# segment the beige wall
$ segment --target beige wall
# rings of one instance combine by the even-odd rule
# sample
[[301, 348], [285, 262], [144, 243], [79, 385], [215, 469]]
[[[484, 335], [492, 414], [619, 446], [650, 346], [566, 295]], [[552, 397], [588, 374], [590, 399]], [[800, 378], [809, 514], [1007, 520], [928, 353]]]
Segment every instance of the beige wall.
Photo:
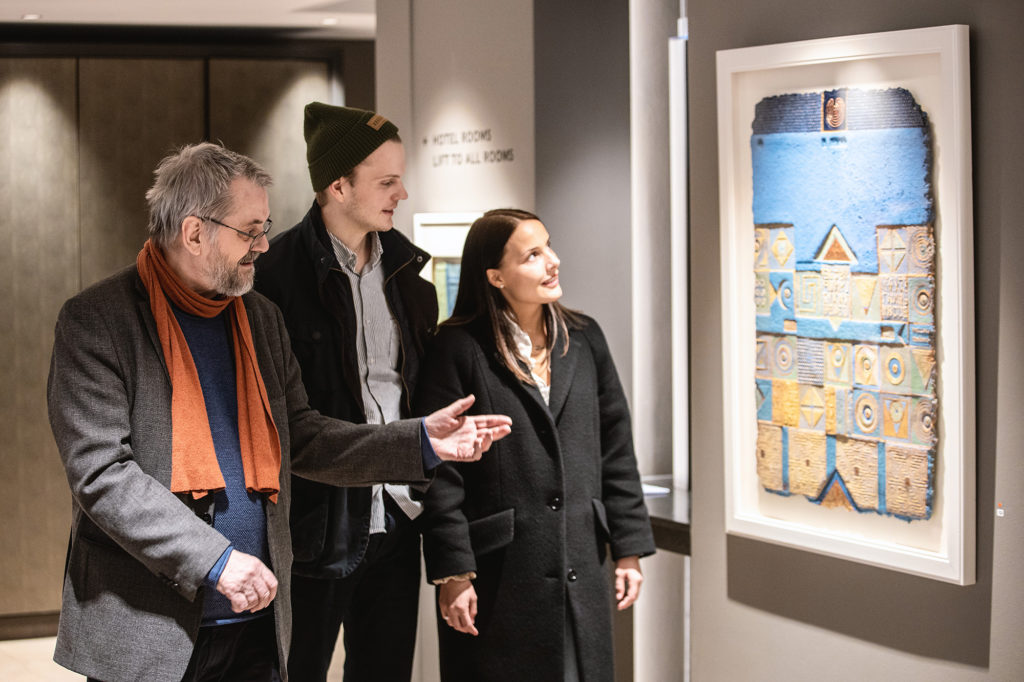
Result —
[[309, 209], [313, 198], [306, 159], [303, 132], [303, 107], [310, 101], [329, 102], [327, 65], [322, 62], [296, 61], [254, 62], [250, 60], [217, 59], [210, 62], [210, 139], [222, 141], [227, 147], [248, 155], [266, 165], [274, 178], [274, 184], [269, 190], [271, 214], [275, 224], [275, 232], [287, 229], [299, 221]]
[[0, 547], [0, 614], [57, 609], [66, 543], [69, 496], [46, 416], [45, 386], [54, 320], [62, 301], [79, 289], [79, 261], [77, 140], [75, 62], [70, 59], [0, 59], [0, 293], [0, 455], [0, 478], [5, 488], [0, 497]]
[[132, 262], [147, 237], [144, 193], [152, 183], [152, 172], [159, 160], [170, 150], [184, 143], [202, 139], [204, 128], [203, 60], [186, 60], [85, 58], [79, 60], [79, 174], [81, 189], [78, 214], [81, 237], [81, 286], [88, 286]]
[[[1024, 272], [1019, 263], [1024, 244], [1019, 218], [1024, 212], [1024, 145], [1013, 113], [1024, 105], [1019, 69], [1024, 56], [1019, 30], [1024, 24], [1024, 5], [1017, 0], [949, 0], [945, 2], [869, 0], [856, 3], [805, 0], [765, 3], [760, 0], [690, 0], [690, 111], [691, 281], [693, 534], [692, 539], [692, 667], [695, 680], [1021, 680], [1024, 659], [1020, 641], [1024, 626], [1024, 533], [1017, 496], [1024, 483], [1022, 405], [1024, 370], [1018, 351], [1024, 326]], [[976, 324], [978, 522], [977, 529], [977, 585], [963, 587], [725, 535], [723, 492], [722, 348], [720, 304], [715, 52], [720, 49], [948, 24], [970, 24], [973, 125]], [[1003, 519], [993, 515], [998, 501], [1009, 510]]]

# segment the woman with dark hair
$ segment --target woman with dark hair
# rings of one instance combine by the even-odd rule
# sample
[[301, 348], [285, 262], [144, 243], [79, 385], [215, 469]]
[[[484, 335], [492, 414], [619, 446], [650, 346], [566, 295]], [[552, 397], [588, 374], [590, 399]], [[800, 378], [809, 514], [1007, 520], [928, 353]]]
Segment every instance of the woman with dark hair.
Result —
[[[655, 551], [634, 455], [628, 407], [605, 339], [595, 320], [560, 305], [559, 259], [551, 248], [546, 228], [532, 212], [501, 208], [487, 213], [472, 225], [464, 246], [459, 289], [452, 317], [442, 325], [424, 361], [417, 392], [417, 409], [424, 414], [469, 392], [476, 396], [475, 410], [512, 416], [512, 432], [480, 463], [441, 466], [425, 500], [423, 535], [428, 578], [437, 585], [442, 678], [448, 682], [581, 680], [587, 682], [613, 680], [611, 602], [613, 592], [620, 611], [635, 602], [643, 579], [638, 559]], [[607, 558], [609, 548], [616, 569], [613, 588]]]

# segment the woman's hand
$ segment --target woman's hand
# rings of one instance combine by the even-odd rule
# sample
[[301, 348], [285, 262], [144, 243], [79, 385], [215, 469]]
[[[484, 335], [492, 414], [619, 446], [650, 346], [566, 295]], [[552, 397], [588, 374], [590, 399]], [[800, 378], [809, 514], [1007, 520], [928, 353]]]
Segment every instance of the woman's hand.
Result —
[[441, 585], [439, 592], [438, 599], [441, 615], [448, 625], [458, 631], [475, 636], [479, 634], [474, 624], [477, 613], [477, 596], [471, 580], [453, 579]]
[[617, 609], [621, 611], [626, 609], [633, 605], [639, 596], [641, 586], [644, 579], [640, 568], [639, 557], [634, 556], [620, 558], [616, 561], [615, 576], [616, 599], [618, 600]]

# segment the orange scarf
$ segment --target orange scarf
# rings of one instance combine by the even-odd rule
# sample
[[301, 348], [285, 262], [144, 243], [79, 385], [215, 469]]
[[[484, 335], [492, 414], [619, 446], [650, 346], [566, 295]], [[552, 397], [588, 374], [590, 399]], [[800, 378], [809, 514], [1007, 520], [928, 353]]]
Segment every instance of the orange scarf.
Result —
[[258, 366], [246, 310], [239, 296], [215, 300], [201, 296], [184, 285], [164, 259], [160, 249], [147, 240], [137, 258], [138, 271], [147, 290], [172, 387], [172, 465], [171, 492], [188, 493], [197, 499], [213, 491], [224, 490], [225, 483], [218, 464], [198, 373], [183, 333], [168, 302], [168, 298], [184, 312], [206, 318], [216, 317], [230, 304], [232, 336], [236, 371], [239, 442], [247, 491], [269, 493], [270, 502], [277, 502], [281, 457], [279, 437], [273, 420], [265, 387]]

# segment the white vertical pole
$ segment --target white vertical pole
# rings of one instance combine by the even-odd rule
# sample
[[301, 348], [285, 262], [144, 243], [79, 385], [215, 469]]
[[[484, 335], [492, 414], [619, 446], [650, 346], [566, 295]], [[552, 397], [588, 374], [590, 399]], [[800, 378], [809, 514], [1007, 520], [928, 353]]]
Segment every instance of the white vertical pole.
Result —
[[685, 490], [689, 489], [689, 427], [688, 312], [688, 194], [686, 54], [688, 35], [688, 21], [685, 15], [685, 0], [681, 0], [681, 13], [677, 37], [669, 39], [670, 149], [671, 254], [672, 258], [671, 301], [673, 349], [672, 375], [673, 379], [673, 482], [675, 488]]
[[[670, 176], [672, 280], [671, 285], [672, 336], [673, 342], [673, 485], [678, 490], [689, 490], [689, 370], [688, 258], [688, 159], [687, 122], [688, 105], [687, 74], [687, 46], [689, 34], [685, 0], [680, 0], [680, 15], [676, 37], [669, 42], [670, 109]], [[683, 669], [682, 680], [688, 682], [691, 678], [690, 583], [689, 556], [683, 558]]]

